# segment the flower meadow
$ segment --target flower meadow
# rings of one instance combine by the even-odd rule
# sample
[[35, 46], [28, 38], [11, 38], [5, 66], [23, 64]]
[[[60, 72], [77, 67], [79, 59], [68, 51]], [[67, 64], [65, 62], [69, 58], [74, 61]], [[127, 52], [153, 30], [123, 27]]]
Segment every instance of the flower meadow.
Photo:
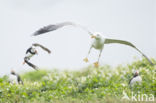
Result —
[[[144, 59], [140, 60], [136, 60], [129, 64], [119, 65], [115, 67], [111, 67], [110, 65], [104, 65], [97, 68], [90, 66], [77, 70], [70, 71], [68, 70], [60, 71], [56, 69], [49, 70], [42, 68], [38, 71], [32, 71], [20, 74], [23, 81], [25, 85], [17, 84], [10, 84], [8, 81], [8, 76], [0, 77], [0, 103], [125, 103], [146, 102], [144, 103], [150, 102], [155, 103], [156, 99], [156, 66], [152, 66]], [[132, 87], [129, 86], [129, 81], [133, 76], [133, 71], [138, 69], [142, 78], [142, 84], [137, 84]], [[129, 100], [122, 97], [126, 94], [129, 98]], [[134, 93], [136, 98], [133, 100], [131, 98]], [[151, 60], [156, 64], [156, 59]]]

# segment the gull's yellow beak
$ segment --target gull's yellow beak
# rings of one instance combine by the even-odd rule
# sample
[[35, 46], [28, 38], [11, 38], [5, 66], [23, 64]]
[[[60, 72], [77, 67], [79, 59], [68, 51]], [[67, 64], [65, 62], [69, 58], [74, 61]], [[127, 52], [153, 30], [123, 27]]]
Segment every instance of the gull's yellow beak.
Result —
[[96, 38], [96, 36], [94, 35], [92, 35], [91, 38]]
[[87, 63], [89, 61], [88, 58], [84, 58], [83, 61]]

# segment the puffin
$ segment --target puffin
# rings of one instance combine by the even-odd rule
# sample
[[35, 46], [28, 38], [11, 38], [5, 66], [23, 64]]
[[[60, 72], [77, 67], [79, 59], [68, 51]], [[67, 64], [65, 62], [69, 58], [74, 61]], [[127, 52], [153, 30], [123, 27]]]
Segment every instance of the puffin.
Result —
[[139, 83], [143, 82], [142, 81], [142, 79], [140, 75], [139, 76], [139, 71], [135, 70], [137, 71], [134, 71], [133, 76], [130, 80], [129, 83], [130, 87], [131, 87], [138, 82]]
[[13, 70], [12, 69], [9, 77], [9, 83], [14, 84], [22, 84], [23, 85], [24, 84], [19, 74], [18, 74]]
[[33, 43], [35, 44], [31, 44], [33, 45], [27, 49], [26, 52], [26, 56], [24, 58], [23, 66], [25, 63], [31, 67], [36, 70], [38, 70], [38, 67], [30, 62], [29, 61], [33, 56], [38, 54], [38, 52], [36, 48], [39, 47], [50, 54], [51, 52], [49, 49], [42, 45], [38, 43]]
[[108, 38], [102, 37], [104, 36], [100, 34], [102, 33], [98, 33], [96, 32], [94, 33], [89, 30], [85, 27], [79, 24], [78, 24], [71, 22], [61, 22], [63, 23], [58, 23], [45, 26], [35, 31], [32, 35], [32, 36], [36, 36], [47, 33], [53, 31], [57, 30], [58, 29], [63, 28], [65, 26], [71, 26], [80, 28], [84, 30], [90, 35], [93, 40], [93, 42], [92, 42], [86, 57], [82, 60], [87, 63], [89, 61], [88, 58], [88, 57], [90, 53], [92, 48], [93, 48], [99, 51], [99, 53], [98, 58], [96, 62], [94, 62], [94, 66], [97, 67], [99, 66], [99, 62], [101, 55], [102, 52], [104, 48], [104, 45], [109, 44], [120, 44], [129, 46], [133, 48], [139, 52], [139, 54], [140, 52], [142, 56], [146, 58], [151, 65], [154, 65], [150, 59], [142, 52], [133, 44], [130, 42], [125, 40], [115, 39]]

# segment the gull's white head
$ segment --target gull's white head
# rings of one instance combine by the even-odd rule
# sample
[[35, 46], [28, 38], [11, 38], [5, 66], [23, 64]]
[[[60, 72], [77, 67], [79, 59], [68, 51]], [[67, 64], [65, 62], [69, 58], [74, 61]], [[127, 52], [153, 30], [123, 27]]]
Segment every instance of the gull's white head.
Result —
[[96, 39], [101, 38], [101, 33], [97, 32], [96, 32], [92, 34], [91, 37], [92, 38]]

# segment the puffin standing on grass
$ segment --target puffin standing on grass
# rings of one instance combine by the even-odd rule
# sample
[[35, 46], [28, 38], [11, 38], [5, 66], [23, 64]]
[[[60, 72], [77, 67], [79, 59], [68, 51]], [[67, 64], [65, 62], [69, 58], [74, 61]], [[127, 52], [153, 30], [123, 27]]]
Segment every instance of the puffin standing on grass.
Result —
[[86, 62], [90, 61], [88, 59], [88, 57], [89, 55], [92, 48], [93, 48], [100, 51], [99, 54], [98, 59], [94, 64], [95, 67], [98, 67], [99, 65], [99, 60], [101, 56], [101, 54], [103, 50], [105, 44], [112, 44], [116, 43], [117, 44], [121, 44], [129, 46], [135, 49], [136, 50], [144, 56], [152, 66], [153, 64], [150, 59], [137, 48], [135, 48], [137, 47], [128, 41], [115, 39], [111, 39], [103, 37], [100, 33], [93, 33], [89, 31], [89, 30], [82, 26], [78, 24], [76, 24], [72, 22], [61, 22], [63, 23], [59, 23], [46, 26], [42, 28], [41, 28], [34, 33], [33, 32], [33, 36], [37, 36], [48, 32], [56, 30], [65, 26], [69, 26], [67, 25], [71, 26], [78, 27], [86, 31], [91, 37], [91, 39], [92, 37], [94, 41], [93, 42], [91, 45], [86, 58], [83, 60]]
[[41, 48], [50, 54], [51, 52], [49, 49], [40, 44], [36, 43], [32, 44], [32, 46], [26, 50], [26, 57], [25, 55], [23, 65], [26, 63], [27, 64], [33, 68], [33, 69], [38, 70], [38, 67], [30, 62], [29, 61], [33, 56], [38, 54], [37, 49], [36, 51], [36, 47], [40, 47]]
[[24, 84], [19, 74], [18, 74], [14, 72], [16, 71], [12, 70], [10, 75], [9, 78], [9, 83], [14, 84], [22, 84], [23, 85]]
[[133, 78], [130, 79], [129, 84], [131, 88], [134, 84], [138, 83], [141, 83], [142, 81], [141, 75], [140, 77], [139, 75], [139, 71], [134, 71], [134, 73], [132, 74], [134, 74]]

